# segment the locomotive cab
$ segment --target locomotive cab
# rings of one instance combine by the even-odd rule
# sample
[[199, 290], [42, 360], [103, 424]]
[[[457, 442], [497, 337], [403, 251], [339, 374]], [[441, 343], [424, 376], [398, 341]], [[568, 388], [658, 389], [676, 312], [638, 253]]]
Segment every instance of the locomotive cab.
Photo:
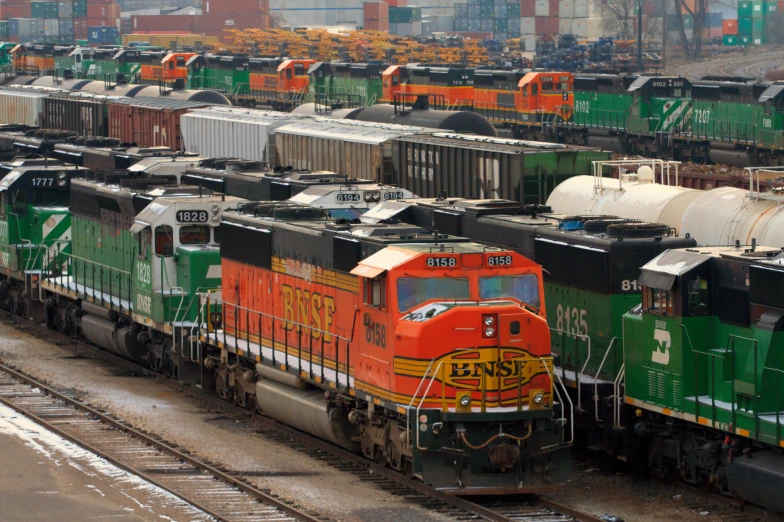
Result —
[[528, 120], [547, 122], [569, 121], [572, 115], [573, 97], [572, 91], [573, 83], [573, 74], [564, 72], [558, 72], [536, 73], [532, 72], [525, 75], [518, 83], [518, 99], [517, 106], [519, 111], [524, 114], [528, 114]]
[[297, 93], [303, 93], [307, 91], [309, 79], [307, 73], [308, 69], [316, 61], [307, 59], [286, 59], [277, 67], [278, 79], [278, 92], [294, 94]]
[[408, 76], [403, 77], [402, 75], [407, 71], [399, 65], [392, 65], [382, 72], [382, 102], [387, 103], [394, 103], [397, 94], [401, 92], [401, 83]]

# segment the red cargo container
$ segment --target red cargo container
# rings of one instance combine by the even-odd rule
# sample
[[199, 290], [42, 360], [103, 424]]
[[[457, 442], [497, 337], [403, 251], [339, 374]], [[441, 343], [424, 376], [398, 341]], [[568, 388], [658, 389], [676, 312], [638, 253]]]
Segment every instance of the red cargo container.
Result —
[[269, 0], [202, 0], [202, 10], [203, 14], [258, 14], [269, 12]]
[[737, 19], [724, 19], [722, 22], [722, 35], [737, 35], [738, 26], [737, 25]]
[[226, 29], [247, 29], [254, 28], [265, 29], [269, 27], [269, 18], [265, 15], [233, 15], [214, 14], [210, 15], [203, 15], [198, 18], [198, 32], [215, 32], [222, 31]]
[[12, 18], [24, 18], [24, 6], [20, 5], [14, 5], [0, 4], [0, 19], [5, 20]]
[[167, 30], [184, 31], [192, 33], [198, 31], [198, 20], [196, 16], [179, 16], [157, 15], [147, 15], [143, 16], [132, 16], [130, 25], [131, 31], [137, 31], [141, 32], [150, 31], [163, 31]]
[[536, 34], [559, 34], [559, 17], [535, 17], [535, 30]]
[[102, 5], [115, 4], [117, 0], [87, 0], [87, 4], [90, 5]]
[[520, 0], [520, 5], [521, 17], [535, 17], [535, 0]]
[[114, 4], [96, 5], [87, 5], [87, 18], [98, 19], [100, 18], [105, 19], [115, 19], [120, 17], [121, 7], [115, 3]]
[[387, 0], [387, 2], [388, 6], [393, 7], [407, 7], [407, 0]]
[[180, 117], [191, 109], [208, 106], [209, 104], [163, 97], [161, 98], [129, 98], [110, 101], [108, 105], [109, 137], [117, 138], [126, 143], [134, 143], [140, 147], [148, 147], [163, 146], [182, 151], [182, 143], [180, 127]]
[[119, 30], [119, 21], [118, 23], [119, 18], [110, 19], [96, 18], [98, 19], [92, 18], [87, 18], [86, 21], [88, 27], [118, 27]]
[[364, 20], [364, 30], [373, 31], [389, 31], [389, 23], [388, 19], [376, 19], [374, 20]]
[[388, 4], [385, 2], [365, 2], [364, 5], [364, 18], [366, 21], [371, 20], [388, 20], [389, 17], [388, 12]]
[[549, 0], [549, 16], [552, 17], [559, 17], [559, 0]]

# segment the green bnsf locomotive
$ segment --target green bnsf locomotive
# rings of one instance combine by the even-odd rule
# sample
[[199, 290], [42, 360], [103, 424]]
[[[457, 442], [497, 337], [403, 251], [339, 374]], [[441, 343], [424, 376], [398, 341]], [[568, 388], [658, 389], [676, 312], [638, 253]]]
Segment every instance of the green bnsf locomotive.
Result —
[[784, 508], [781, 492], [784, 461], [780, 448], [784, 445], [784, 281], [784, 254], [780, 248], [717, 247], [667, 251], [644, 266], [638, 283], [643, 289], [643, 303], [622, 318], [624, 331], [626, 428], [629, 440], [627, 455], [631, 461], [644, 462], [663, 476], [680, 475], [689, 482], [703, 486], [712, 485], [736, 493], [746, 499], [781, 512]]

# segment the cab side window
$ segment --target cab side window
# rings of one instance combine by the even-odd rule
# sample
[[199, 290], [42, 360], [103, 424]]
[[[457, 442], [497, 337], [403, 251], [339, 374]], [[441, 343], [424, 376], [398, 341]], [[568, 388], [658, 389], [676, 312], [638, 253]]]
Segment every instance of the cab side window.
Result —
[[643, 302], [645, 311], [655, 313], [666, 315], [674, 315], [674, 300], [672, 292], [654, 288], [644, 288], [644, 300]]
[[138, 253], [138, 257], [142, 259], [146, 259], [148, 254], [151, 236], [151, 230], [148, 226], [137, 235], [138, 247], [137, 251]]
[[162, 225], [155, 228], [155, 254], [159, 256], [168, 257], [173, 255], [173, 230], [171, 226], [166, 225]]
[[386, 277], [378, 277], [380, 278], [368, 279], [364, 279], [364, 303], [368, 306], [381, 309], [386, 309]]

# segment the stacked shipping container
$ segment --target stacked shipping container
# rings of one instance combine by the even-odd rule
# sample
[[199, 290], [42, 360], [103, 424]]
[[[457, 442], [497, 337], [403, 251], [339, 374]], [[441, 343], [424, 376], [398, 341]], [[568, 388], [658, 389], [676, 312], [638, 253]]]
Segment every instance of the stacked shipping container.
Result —
[[455, 14], [454, 29], [459, 32], [482, 33], [492, 33], [493, 38], [500, 40], [520, 37], [521, 31], [521, 7], [520, 0], [512, 2], [508, 0], [468, 0], [468, 2], [455, 4]]
[[364, 5], [364, 30], [389, 31], [389, 5], [385, 2], [366, 2]]
[[[8, 22], [8, 39], [15, 42], [24, 43], [32, 42], [67, 45], [72, 44], [77, 40], [90, 40], [93, 44], [118, 44], [120, 7], [115, 0], [63, 0], [59, 1], [39, 0], [6, 0], [0, 7], [0, 19]], [[89, 28], [103, 28], [94, 32]]]
[[728, 46], [743, 45], [761, 45], [769, 42], [773, 38], [779, 10], [782, 6], [782, 2], [758, 0], [740, 0], [737, 6], [738, 17], [734, 28], [730, 27], [724, 28], [734, 32], [724, 32], [724, 45]]

